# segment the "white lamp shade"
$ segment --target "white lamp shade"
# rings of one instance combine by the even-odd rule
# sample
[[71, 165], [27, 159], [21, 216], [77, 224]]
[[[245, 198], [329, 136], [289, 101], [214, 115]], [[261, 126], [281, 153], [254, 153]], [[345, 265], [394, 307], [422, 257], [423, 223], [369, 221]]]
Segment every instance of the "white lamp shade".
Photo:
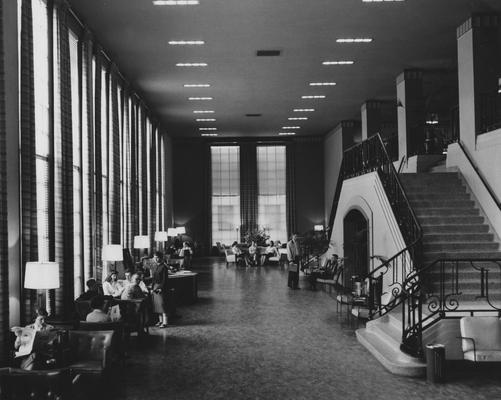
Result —
[[175, 228], [168, 228], [168, 229], [167, 233], [169, 237], [172, 237], [177, 236], [177, 229]]
[[178, 227], [176, 228], [177, 234], [181, 235], [186, 233], [185, 227]]
[[158, 231], [156, 232], [155, 233], [155, 241], [162, 242], [168, 241], [168, 232], [164, 231]]
[[140, 235], [138, 236], [134, 236], [134, 248], [137, 249], [148, 249], [150, 246], [150, 241], [148, 236], [146, 235]]
[[314, 231], [323, 231], [324, 229], [323, 225], [314, 225]]
[[55, 262], [26, 262], [24, 288], [31, 289], [56, 289], [60, 287], [59, 274], [59, 263]]
[[105, 261], [122, 261], [123, 259], [123, 250], [121, 245], [113, 244], [108, 244], [103, 246], [102, 253], [102, 260]]

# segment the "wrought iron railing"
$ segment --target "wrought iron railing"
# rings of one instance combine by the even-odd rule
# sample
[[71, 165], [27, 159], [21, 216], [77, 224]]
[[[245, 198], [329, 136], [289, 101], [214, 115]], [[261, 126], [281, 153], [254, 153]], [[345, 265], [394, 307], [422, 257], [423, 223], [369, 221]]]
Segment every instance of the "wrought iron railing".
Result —
[[[419, 264], [421, 253], [422, 230], [401, 184], [391, 158], [388, 154], [387, 149], [380, 135], [375, 135], [361, 143], [351, 147], [344, 151], [340, 175], [345, 179], [377, 171], [380, 178], [405, 241], [406, 247], [362, 278], [368, 285], [368, 305], [370, 318], [383, 315], [400, 304], [400, 294], [402, 290], [402, 284], [406, 278]], [[338, 180], [338, 184], [329, 223], [331, 234], [343, 181]], [[383, 292], [383, 287], [389, 288], [389, 292]]]
[[403, 285], [403, 290], [400, 297], [402, 304], [402, 343], [401, 348], [404, 352], [420, 358], [423, 354], [423, 332], [444, 318], [457, 318], [466, 314], [473, 315], [480, 313], [484, 314], [489, 312], [501, 317], [501, 258], [440, 258], [418, 271], [415, 271], [409, 275]]

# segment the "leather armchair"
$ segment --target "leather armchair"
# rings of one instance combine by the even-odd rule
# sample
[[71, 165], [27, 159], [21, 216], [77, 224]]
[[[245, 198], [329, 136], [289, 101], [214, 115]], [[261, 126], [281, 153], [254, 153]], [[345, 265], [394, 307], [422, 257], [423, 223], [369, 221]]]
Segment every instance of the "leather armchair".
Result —
[[125, 358], [126, 350], [128, 344], [129, 334], [125, 332], [124, 325], [121, 321], [111, 322], [92, 322], [80, 321], [79, 324], [78, 330], [83, 331], [113, 331], [114, 333], [111, 343], [109, 360], [112, 364], [115, 360], [123, 363]]
[[73, 399], [71, 391], [72, 382], [69, 369], [43, 370], [37, 370], [29, 371], [13, 368], [0, 368], [0, 399], [5, 400], [48, 399], [46, 400], [58, 398], [62, 400], [67, 399]]
[[108, 371], [110, 364], [109, 354], [114, 333], [112, 330], [104, 331], [86, 331], [76, 330], [74, 331], [69, 331], [69, 343], [71, 362], [69, 367], [75, 375], [93, 375], [101, 377]]
[[460, 327], [462, 343], [462, 348], [465, 360], [477, 362], [501, 362], [501, 320], [495, 316], [471, 316], [461, 318], [460, 323]]

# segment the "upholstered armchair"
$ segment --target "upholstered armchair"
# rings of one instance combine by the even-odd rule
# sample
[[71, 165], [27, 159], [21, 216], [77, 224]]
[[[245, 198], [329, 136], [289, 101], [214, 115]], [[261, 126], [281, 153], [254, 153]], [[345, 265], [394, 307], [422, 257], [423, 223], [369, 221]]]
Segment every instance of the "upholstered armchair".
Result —
[[236, 257], [234, 253], [233, 253], [231, 249], [226, 249], [224, 250], [226, 261], [226, 266], [230, 265], [228, 264], [231, 263], [235, 263], [236, 265]]
[[108, 371], [110, 364], [110, 351], [114, 334], [113, 330], [103, 331], [88, 331], [76, 330], [74, 331], [69, 331], [69, 344], [71, 361], [69, 367], [74, 375], [91, 375], [101, 377]]
[[41, 370], [34, 370], [30, 371], [14, 368], [0, 368], [0, 398], [3, 400], [8, 400], [45, 399], [49, 400], [58, 399], [62, 400], [67, 399], [69, 400], [74, 398], [71, 392], [72, 381], [69, 369]]
[[460, 327], [462, 343], [462, 348], [465, 360], [477, 362], [501, 362], [501, 320], [495, 316], [471, 316], [461, 318], [460, 323]]
[[126, 349], [128, 347], [129, 339], [129, 334], [125, 332], [124, 325], [121, 321], [111, 322], [92, 322], [80, 321], [79, 323], [78, 330], [85, 331], [113, 331], [114, 333], [111, 344], [108, 361], [112, 363], [116, 362], [123, 364], [125, 359]]

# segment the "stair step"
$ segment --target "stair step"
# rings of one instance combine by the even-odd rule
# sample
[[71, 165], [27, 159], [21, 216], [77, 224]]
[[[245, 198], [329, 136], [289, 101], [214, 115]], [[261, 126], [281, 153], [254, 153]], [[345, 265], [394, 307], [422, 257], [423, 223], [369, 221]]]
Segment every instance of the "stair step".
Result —
[[[450, 242], [464, 242], [469, 241], [473, 242], [490, 241], [494, 240], [494, 235], [491, 233], [465, 233], [463, 229], [458, 229], [458, 233], [425, 233], [423, 236], [423, 243]], [[463, 226], [459, 226], [462, 228]]]
[[463, 216], [465, 217], [459, 216], [423, 216], [419, 218], [419, 220], [422, 226], [431, 225], [457, 225], [464, 224], [462, 225], [481, 224], [484, 222], [484, 217], [480, 216]]
[[440, 224], [429, 224], [427, 225], [421, 224], [422, 228], [424, 234], [454, 233], [466, 233], [470, 234], [477, 233], [487, 233], [489, 230], [489, 226], [485, 224], [467, 224], [469, 225], [461, 224], [450, 224], [446, 225]]
[[456, 178], [459, 179], [459, 174], [456, 172], [451, 172], [437, 173], [432, 175], [428, 173], [424, 172], [420, 172], [422, 173], [403, 173], [398, 176], [402, 180], [410, 180], [414, 179], [425, 180], [429, 179], [432, 180], [444, 179], [448, 180]]
[[440, 251], [450, 252], [463, 251], [480, 251], [499, 250], [499, 244], [495, 242], [490, 242], [486, 241], [484, 242], [428, 242], [424, 243], [423, 248], [424, 253]]
[[429, 207], [427, 208], [415, 207], [414, 210], [417, 217], [440, 216], [460, 216], [464, 215], [473, 216], [479, 216], [479, 210], [475, 208], [455, 208], [451, 207], [443, 208]]
[[449, 200], [429, 199], [424, 200], [411, 201], [412, 208], [424, 208], [428, 207], [435, 208], [441, 208], [446, 207], [459, 208], [474, 207], [474, 202], [471, 200]]
[[463, 259], [467, 258], [482, 259], [486, 259], [501, 260], [501, 252], [497, 251], [477, 251], [467, 250], [463, 251], [457, 250], [453, 252], [436, 251], [438, 252], [425, 252], [423, 255], [423, 264], [425, 265], [430, 263], [438, 259]]
[[427, 193], [417, 192], [410, 192], [410, 193], [406, 191], [406, 194], [410, 202], [412, 203], [415, 201], [430, 201], [430, 199], [442, 201], [463, 201], [470, 200], [470, 195], [465, 192], [454, 193], [456, 192], [431, 192]]

